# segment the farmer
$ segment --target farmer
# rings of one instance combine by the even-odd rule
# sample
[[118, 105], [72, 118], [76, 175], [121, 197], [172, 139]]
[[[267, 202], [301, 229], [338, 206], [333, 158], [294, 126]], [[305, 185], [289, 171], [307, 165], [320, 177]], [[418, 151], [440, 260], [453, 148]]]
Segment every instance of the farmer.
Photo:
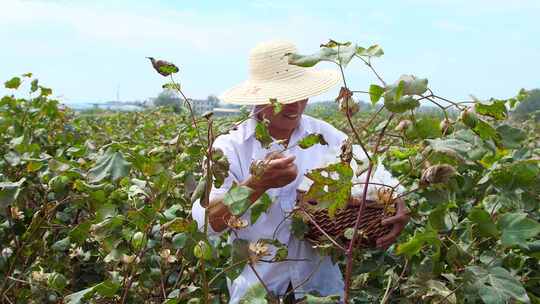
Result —
[[[208, 230], [210, 235], [218, 236], [231, 228], [227, 225], [232, 215], [223, 203], [223, 197], [234, 183], [247, 186], [253, 190], [250, 200], [254, 202], [266, 192], [272, 200], [271, 206], [254, 223], [250, 222], [250, 209], [240, 217], [249, 223], [247, 227], [235, 230], [229, 237], [229, 243], [238, 238], [254, 243], [261, 239], [275, 239], [288, 246], [288, 256], [286, 261], [273, 263], [259, 262], [254, 265], [256, 273], [247, 265], [236, 279], [229, 285], [230, 303], [237, 303], [251, 286], [259, 282], [257, 275], [274, 295], [283, 296], [287, 294], [287, 301], [292, 303], [312, 291], [324, 296], [336, 294], [343, 296], [344, 282], [338, 265], [333, 263], [329, 257], [320, 256], [310, 244], [291, 235], [291, 220], [288, 216], [295, 206], [297, 189], [306, 172], [319, 166], [330, 149], [339, 149], [347, 136], [329, 124], [303, 114], [309, 98], [327, 91], [341, 82], [340, 73], [332, 70], [321, 71], [289, 65], [285, 53], [297, 51], [293, 44], [281, 40], [259, 44], [251, 51], [249, 59], [249, 79], [222, 94], [221, 99], [226, 102], [244, 105], [254, 105], [253, 114], [257, 113], [228, 134], [219, 136], [214, 143], [214, 147], [221, 149], [230, 163], [229, 174], [220, 188], [211, 188], [209, 207], [204, 208], [198, 201], [193, 206], [192, 213], [201, 230], [204, 224], [204, 213], [208, 212], [209, 223]], [[397, 215], [386, 220], [385, 224], [394, 226], [389, 234], [377, 240], [377, 246], [384, 248], [392, 244], [408, 221], [408, 217], [402, 205], [398, 207]], [[255, 137], [256, 120], [269, 119], [268, 130], [273, 138], [284, 143], [274, 143], [266, 150]], [[303, 150], [294, 144], [310, 133], [321, 133], [329, 145], [318, 144]], [[268, 166], [260, 178], [254, 178], [250, 173], [250, 166], [254, 160], [269, 160]], [[268, 106], [271, 97], [283, 104], [282, 111], [274, 115], [272, 106]], [[282, 153], [275, 152], [284, 150], [285, 145], [291, 147]]]

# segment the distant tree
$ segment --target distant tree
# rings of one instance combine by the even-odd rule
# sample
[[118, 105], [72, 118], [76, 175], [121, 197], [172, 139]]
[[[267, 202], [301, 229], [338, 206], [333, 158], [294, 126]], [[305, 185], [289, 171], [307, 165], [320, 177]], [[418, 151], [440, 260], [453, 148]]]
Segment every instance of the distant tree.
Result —
[[164, 89], [158, 96], [154, 101], [154, 105], [157, 106], [168, 106], [173, 108], [176, 113], [180, 112], [182, 108], [182, 103], [174, 91], [168, 89]]
[[513, 112], [512, 116], [517, 119], [526, 119], [531, 116], [535, 116], [536, 121], [540, 121], [540, 89], [534, 89], [529, 91], [529, 95], [526, 99], [519, 103], [515, 110]]
[[219, 98], [216, 96], [212, 94], [207, 97], [207, 101], [209, 102], [210, 106], [212, 109], [218, 106], [220, 102]]

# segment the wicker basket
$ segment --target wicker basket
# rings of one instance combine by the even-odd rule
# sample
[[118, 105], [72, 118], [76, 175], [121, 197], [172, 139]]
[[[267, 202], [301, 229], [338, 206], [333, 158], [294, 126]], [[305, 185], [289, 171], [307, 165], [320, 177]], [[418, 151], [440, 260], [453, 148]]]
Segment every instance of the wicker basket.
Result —
[[[317, 202], [305, 200], [302, 192], [298, 192], [297, 201], [298, 211], [307, 222], [309, 229], [304, 238], [315, 245], [320, 245], [325, 242], [329, 242], [325, 233], [330, 236], [340, 244], [346, 248], [349, 244], [350, 240], [343, 235], [348, 228], [354, 228], [359, 208], [358, 204], [354, 205], [350, 204], [345, 208], [337, 211], [334, 217], [330, 218], [326, 209], [318, 210], [309, 207]], [[391, 224], [385, 226], [381, 224], [382, 219], [395, 215], [394, 208], [385, 208], [374, 201], [366, 201], [366, 205], [361, 217], [358, 231], [359, 235], [357, 239], [356, 246], [362, 248], [372, 248], [376, 247], [376, 240], [381, 237], [389, 233], [392, 228]], [[320, 230], [324, 230], [325, 234]], [[317, 225], [322, 229], [317, 228]]]

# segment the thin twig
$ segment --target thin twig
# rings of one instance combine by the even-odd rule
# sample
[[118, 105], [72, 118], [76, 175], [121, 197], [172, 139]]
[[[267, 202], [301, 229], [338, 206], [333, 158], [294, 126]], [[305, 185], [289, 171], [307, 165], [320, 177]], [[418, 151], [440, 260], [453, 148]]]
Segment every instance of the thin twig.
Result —
[[390, 290], [390, 288], [392, 284], [392, 276], [390, 273], [388, 277], [388, 282], [386, 287], [385, 292], [381, 301], [380, 304], [385, 304], [387, 302], [387, 298]]
[[283, 297], [283, 298], [287, 298], [288, 297], [290, 293], [292, 293], [297, 289], [301, 287], [307, 283], [313, 276], [318, 270], [323, 261], [323, 257], [320, 257], [319, 261], [317, 265], [307, 277], [300, 283], [295, 287], [286, 293]]
[[366, 61], [365, 59], [360, 56], [355, 54], [355, 56], [361, 59], [371, 70], [376, 76], [383, 85], [384, 86], [386, 87], [387, 85], [385, 81], [382, 78], [376, 71], [372, 65], [371, 62]]
[[260, 282], [261, 284], [265, 289], [268, 295], [272, 294], [271, 293], [270, 289], [268, 288], [258, 273], [255, 269], [255, 267], [250, 263], [248, 263], [249, 266], [252, 270]]
[[304, 213], [304, 215], [306, 215], [312, 224], [322, 233], [332, 242], [335, 246], [344, 251], [346, 251], [346, 249], [338, 243], [325, 231], [323, 230], [311, 216], [309, 213], [302, 210]]
[[[366, 182], [364, 186], [364, 191], [362, 196], [362, 200], [359, 206], [356, 219], [352, 238], [348, 248], [346, 252], [346, 268], [345, 281], [344, 302], [349, 304], [349, 296], [351, 280], [352, 270], [353, 250], [358, 235], [357, 231], [360, 223], [361, 215], [363, 214], [366, 204], [367, 196], [367, 192], [373, 167], [373, 162], [370, 161], [368, 167], [366, 178]], [[377, 151], [386, 130], [395, 115], [393, 113], [389, 118], [387, 122], [380, 132], [375, 145], [375, 151]]]
[[208, 286], [211, 286], [214, 281], [220, 276], [233, 268], [238, 266], [248, 261], [249, 259], [250, 258], [246, 258], [246, 259], [239, 261], [223, 269], [217, 274], [208, 282]]

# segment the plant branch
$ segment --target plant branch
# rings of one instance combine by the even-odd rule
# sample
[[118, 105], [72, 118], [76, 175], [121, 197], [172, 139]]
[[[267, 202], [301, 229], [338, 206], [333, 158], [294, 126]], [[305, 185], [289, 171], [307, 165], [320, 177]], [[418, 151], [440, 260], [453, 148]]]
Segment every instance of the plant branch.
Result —
[[[374, 165], [372, 161], [370, 161], [368, 167], [364, 189], [362, 197], [362, 200], [358, 209], [357, 217], [355, 222], [352, 239], [346, 252], [346, 266], [344, 300], [345, 303], [349, 303], [349, 297], [351, 280], [352, 270], [353, 255], [353, 251], [358, 234], [358, 228], [360, 223], [361, 215], [363, 214], [366, 204], [367, 196], [367, 192], [370, 180], [372, 170]], [[386, 130], [395, 115], [393, 113], [389, 118], [387, 122], [380, 132], [375, 145], [375, 151], [377, 151]]]
[[383, 85], [384, 86], [386, 87], [387, 85], [385, 81], [382, 78], [377, 72], [374, 68], [370, 61], [366, 61], [363, 57], [360, 56], [355, 54], [355, 56], [361, 59], [371, 70], [376, 76]]

